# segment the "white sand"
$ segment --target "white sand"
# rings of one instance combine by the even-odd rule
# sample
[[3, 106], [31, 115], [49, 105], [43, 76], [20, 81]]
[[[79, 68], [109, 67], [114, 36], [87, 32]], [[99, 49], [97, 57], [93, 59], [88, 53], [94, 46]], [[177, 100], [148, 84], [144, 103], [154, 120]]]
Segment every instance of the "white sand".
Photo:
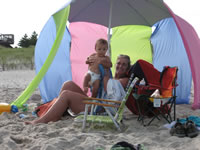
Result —
[[[164, 128], [163, 126], [166, 122], [163, 120], [159, 122], [155, 121], [152, 125], [147, 127], [143, 127], [140, 122], [137, 121], [137, 117], [126, 110], [124, 122], [125, 126], [124, 130], [120, 134], [113, 126], [113, 129], [107, 127], [104, 131], [100, 127], [96, 128], [87, 128], [87, 132], [82, 132], [79, 124], [75, 123], [71, 117], [63, 117], [63, 119], [57, 122], [51, 122], [47, 124], [29, 125], [24, 125], [24, 120], [31, 120], [35, 117], [31, 117], [24, 119], [20, 119], [18, 115], [7, 113], [3, 113], [0, 117], [0, 149], [3, 150], [53, 150], [95, 150], [98, 148], [109, 150], [111, 146], [118, 142], [122, 141], [126, 141], [130, 143], [135, 145], [140, 143], [144, 144], [145, 148], [149, 150], [175, 150], [196, 150], [200, 149], [200, 136], [193, 138], [183, 137], [185, 138], [180, 138], [173, 136], [169, 135], [169, 129]], [[0, 72], [0, 102], [5, 102], [10, 103], [17, 98], [32, 80], [35, 75], [34, 71], [23, 70], [25, 71], [10, 71]], [[192, 115], [200, 116], [200, 110], [193, 111], [191, 108], [191, 105], [177, 105], [177, 116], [181, 118]], [[33, 93], [33, 95], [30, 100], [26, 102], [34, 104], [41, 102], [38, 89]]]

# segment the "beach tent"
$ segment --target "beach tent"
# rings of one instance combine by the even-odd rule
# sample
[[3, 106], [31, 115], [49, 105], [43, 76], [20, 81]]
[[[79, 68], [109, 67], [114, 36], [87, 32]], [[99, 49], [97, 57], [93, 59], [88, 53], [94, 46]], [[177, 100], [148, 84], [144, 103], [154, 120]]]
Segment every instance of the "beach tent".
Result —
[[[194, 97], [193, 108], [200, 108], [200, 92], [196, 89], [200, 89], [200, 72], [198, 68], [198, 58], [200, 55], [200, 42], [198, 37], [192, 26], [180, 17], [174, 14], [166, 4], [161, 0], [152, 0], [148, 1], [142, 0], [129, 1], [119, 0], [77, 0], [73, 3], [69, 0], [65, 6], [50, 17], [39, 36], [35, 50], [35, 63], [37, 75], [21, 95], [12, 103], [20, 107], [25, 103], [35, 89], [39, 85], [41, 95], [43, 102], [49, 101], [58, 96], [61, 87], [64, 81], [72, 80], [82, 87], [82, 83], [84, 74], [87, 70], [87, 66], [85, 62], [87, 56], [94, 52], [94, 47], [95, 41], [99, 38], [107, 38], [111, 45], [110, 52], [111, 59], [114, 65], [118, 54], [128, 54], [131, 58], [132, 63], [139, 59], [143, 59], [152, 63], [160, 72], [165, 65], [174, 66], [178, 66], [179, 69], [178, 74], [177, 103], [184, 104], [182, 103], [188, 104], [189, 102], [192, 78], [194, 83]], [[122, 8], [122, 7], [126, 1], [128, 6], [135, 10], [138, 14], [135, 18], [131, 19], [132, 15], [123, 17], [124, 10], [131, 13], [128, 9], [118, 9], [117, 4]], [[120, 23], [126, 20], [125, 17], [130, 17], [128, 24], [109, 23], [120, 17], [118, 16], [122, 15]], [[107, 22], [103, 23], [104, 13], [108, 16], [113, 16]], [[82, 4], [84, 9], [78, 9], [76, 3], [79, 2], [82, 7]], [[96, 3], [99, 3], [95, 9], [92, 5]], [[93, 16], [95, 21], [91, 20], [89, 16]], [[104, 1], [106, 5], [100, 3]], [[90, 5], [85, 5], [87, 1]], [[154, 5], [154, 9], [149, 7]], [[155, 12], [157, 10], [164, 13]], [[114, 13], [116, 13], [117, 17], [114, 17]], [[97, 12], [92, 14], [90, 11]], [[99, 9], [101, 13], [97, 14]], [[67, 26], [67, 20], [69, 21]], [[131, 21], [137, 21], [135, 23]]]

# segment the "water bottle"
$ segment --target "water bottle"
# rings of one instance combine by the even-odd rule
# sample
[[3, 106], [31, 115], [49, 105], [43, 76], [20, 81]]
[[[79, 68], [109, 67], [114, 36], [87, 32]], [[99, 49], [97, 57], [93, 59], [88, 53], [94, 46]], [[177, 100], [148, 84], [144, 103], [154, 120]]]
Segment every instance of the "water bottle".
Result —
[[140, 82], [139, 84], [141, 85], [145, 85], [146, 83], [144, 79], [144, 77]]

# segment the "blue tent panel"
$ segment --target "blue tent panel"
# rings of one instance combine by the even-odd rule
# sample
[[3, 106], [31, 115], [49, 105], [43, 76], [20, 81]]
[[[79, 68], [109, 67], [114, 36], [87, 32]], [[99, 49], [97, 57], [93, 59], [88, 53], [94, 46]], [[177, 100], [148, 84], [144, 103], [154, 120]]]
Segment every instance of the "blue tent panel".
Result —
[[162, 71], [164, 65], [165, 66], [177, 66], [179, 70], [178, 71], [178, 76], [177, 99], [177, 103], [180, 104], [188, 104], [189, 102], [191, 86], [192, 76], [188, 59], [184, 45], [182, 39], [174, 21], [171, 17], [166, 19], [162, 20], [154, 25], [155, 27], [154, 33], [152, 35], [151, 40], [153, 47], [153, 63], [155, 67], [156, 68], [160, 71]]
[[[71, 37], [68, 30], [66, 28], [64, 35], [57, 53], [51, 65], [39, 86], [40, 92], [40, 94], [44, 103], [50, 101], [59, 95], [60, 90], [63, 83], [68, 80], [72, 80], [70, 57], [69, 50], [70, 52], [70, 45]], [[56, 37], [56, 27], [53, 16], [48, 21], [40, 34], [40, 36], [38, 39], [35, 50], [35, 61], [36, 73], [38, 73], [43, 65], [45, 61], [48, 56]]]

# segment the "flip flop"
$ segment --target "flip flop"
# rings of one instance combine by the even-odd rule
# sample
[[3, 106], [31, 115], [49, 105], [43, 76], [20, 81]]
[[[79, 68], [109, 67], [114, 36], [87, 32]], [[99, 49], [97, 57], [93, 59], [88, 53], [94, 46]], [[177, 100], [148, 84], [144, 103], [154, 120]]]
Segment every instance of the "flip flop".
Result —
[[171, 128], [170, 133], [172, 136], [183, 137], [187, 136], [186, 135], [185, 128], [183, 124], [179, 122], [179, 119], [177, 119], [177, 121], [175, 125]]
[[187, 136], [191, 138], [198, 136], [198, 132], [199, 132], [197, 128], [196, 127], [195, 123], [187, 118], [187, 121], [185, 125], [186, 133]]

